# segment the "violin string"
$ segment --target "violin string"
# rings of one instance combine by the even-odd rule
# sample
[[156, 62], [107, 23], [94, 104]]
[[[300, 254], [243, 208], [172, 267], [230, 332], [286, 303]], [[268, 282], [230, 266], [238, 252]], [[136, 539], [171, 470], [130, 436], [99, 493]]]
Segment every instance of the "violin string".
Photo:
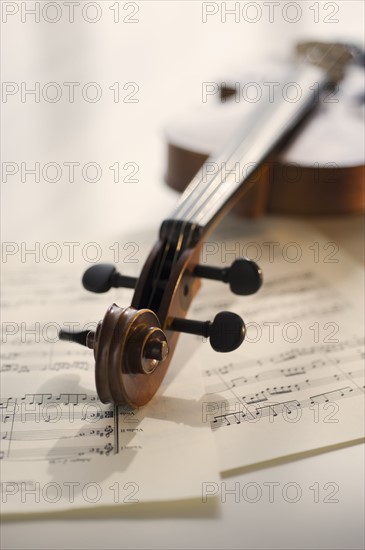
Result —
[[[180, 227], [177, 240], [174, 244], [168, 237], [166, 240], [164, 250], [160, 261], [157, 267], [157, 274], [155, 275], [151, 294], [149, 300], [149, 305], [151, 305], [156, 292], [163, 268], [164, 267], [173, 243], [175, 246], [173, 257], [171, 271], [175, 265], [180, 253], [184, 248], [185, 241], [190, 242], [193, 230], [193, 226], [190, 224], [188, 236], [185, 233], [187, 224], [199, 215], [203, 208], [208, 209], [219, 199], [218, 194], [226, 182], [226, 178], [222, 178], [222, 172], [225, 164], [230, 161], [237, 155], [237, 151], [242, 145], [244, 141], [242, 137], [236, 144], [229, 155], [225, 157], [225, 150], [217, 157], [216, 161], [223, 157], [226, 161], [220, 163], [220, 167], [216, 174], [212, 177], [203, 186], [203, 175], [200, 179], [197, 177], [195, 182], [193, 180], [191, 189], [184, 193], [178, 206], [173, 215], [173, 222], [171, 232], [173, 235], [180, 222]], [[188, 198], [193, 196], [197, 194], [195, 201], [191, 206], [186, 207]], [[342, 52], [338, 57], [334, 59], [329, 69], [333, 68], [343, 54]], [[208, 195], [201, 205], [198, 205], [198, 201], [206, 192], [208, 190]], [[212, 185], [220, 175], [222, 180], [216, 185]], [[328, 55], [333, 46], [332, 44], [326, 54]], [[230, 148], [232, 139], [225, 148]], [[233, 164], [234, 166], [238, 162], [236, 158]]]
[[[221, 168], [211, 178], [204, 182], [204, 175], [202, 174], [198, 180], [198, 174], [196, 177], [196, 182], [194, 182], [194, 186], [191, 190], [186, 196], [187, 197], [182, 196], [181, 201], [174, 213], [175, 216], [187, 216], [190, 220], [193, 215], [194, 208], [198, 200], [211, 186], [214, 181], [221, 173], [223, 169], [223, 163], [220, 163]], [[242, 139], [239, 141], [237, 141], [237, 146], [228, 156], [228, 157], [224, 155], [224, 150], [216, 159], [212, 158], [209, 162], [217, 163], [218, 159], [223, 155], [226, 159], [226, 163], [230, 161], [232, 156], [236, 153], [237, 149], [242, 143]], [[195, 193], [199, 192], [195, 200], [195, 204], [192, 205], [186, 209], [187, 199]]]
[[[195, 202], [187, 211], [185, 215], [189, 221], [195, 220], [203, 208], [208, 209], [213, 206], [214, 199], [218, 198], [219, 192], [224, 189], [226, 182], [226, 178], [223, 173], [224, 171], [229, 174], [238, 163], [238, 166], [242, 156], [238, 152], [243, 143], [242, 139], [238, 140], [235, 148], [227, 158], [222, 162], [216, 162], [220, 167], [216, 174], [201, 191]], [[204, 199], [204, 194], [208, 191], [207, 197], [203, 201], [199, 206], [200, 199]]]
[[[193, 226], [190, 222], [200, 214], [203, 208], [208, 209], [219, 199], [218, 192], [227, 181], [222, 176], [224, 164], [231, 161], [233, 156], [235, 161], [233, 165], [238, 161], [234, 158], [245, 140], [241, 138], [232, 149], [227, 158], [224, 151], [231, 146], [231, 140], [223, 151], [215, 160], [218, 161], [223, 157], [225, 161], [220, 163], [220, 167], [216, 174], [212, 177], [203, 186], [203, 175], [194, 179], [189, 189], [182, 195], [180, 204], [177, 207], [173, 215], [173, 222], [170, 234], [174, 234], [179, 223], [180, 226], [178, 237], [175, 243], [168, 236], [164, 245], [164, 250], [161, 258], [157, 266], [157, 272], [154, 276], [154, 279], [149, 299], [149, 305], [151, 305], [159, 284], [162, 271], [166, 263], [167, 258], [173, 244], [175, 248], [172, 261], [171, 270], [173, 269], [179, 257], [181, 251], [185, 249], [185, 242], [190, 243], [193, 232]], [[332, 60], [331, 70], [343, 55], [343, 51], [338, 57]], [[194, 197], [194, 193], [198, 195], [190, 207], [187, 201], [190, 197]], [[208, 190], [208, 195], [201, 205], [197, 203], [204, 195]], [[327, 58], [334, 45], [331, 45], [325, 54]], [[213, 186], [214, 182], [220, 176], [222, 180]], [[189, 223], [189, 235], [185, 234], [186, 228]]]
[[[251, 135], [242, 139], [242, 129], [239, 130], [239, 138], [234, 137], [228, 144], [222, 153], [217, 158], [212, 158], [210, 162], [218, 165], [218, 171], [203, 185], [204, 176], [202, 175], [200, 180], [194, 185], [194, 189], [186, 198], [182, 198], [182, 201], [176, 211], [175, 215], [190, 222], [197, 217], [203, 208], [207, 210], [214, 204], [219, 197], [219, 192], [224, 190], [226, 183], [226, 177], [224, 177], [223, 170], [229, 175], [242, 158], [242, 146], [247, 145], [245, 153], [249, 151], [251, 146], [254, 141], [255, 135]], [[194, 203], [187, 206], [187, 199], [195, 193], [196, 195]], [[266, 110], [262, 115], [263, 120], [266, 115]], [[231, 150], [229, 154], [224, 151]], [[206, 198], [204, 200], [204, 194], [207, 194]], [[232, 141], [235, 144], [232, 146]]]
[[[218, 169], [214, 175], [202, 186], [204, 176], [202, 175], [195, 189], [195, 202], [186, 208], [186, 202], [181, 204], [176, 213], [179, 216], [184, 216], [182, 218], [190, 221], [198, 216], [203, 208], [209, 210], [209, 207], [214, 203], [214, 198], [224, 186], [226, 182], [223, 171], [229, 174], [232, 169], [240, 160], [242, 155], [238, 153], [242, 146], [246, 140], [242, 140], [242, 134], [240, 139], [238, 138], [235, 145], [229, 155], [225, 157], [224, 153], [215, 159], [210, 160], [218, 165]], [[249, 136], [247, 152], [252, 142], [252, 136]], [[199, 204], [206, 193], [207, 193], [206, 199]], [[223, 162], [219, 160], [222, 158], [226, 158]]]
[[[230, 163], [235, 166], [241, 157], [237, 152], [246, 140], [242, 138], [242, 129], [240, 129], [240, 137], [231, 139], [223, 151], [219, 156], [211, 158], [210, 162], [218, 165], [218, 169], [211, 178], [204, 182], [203, 167], [201, 169], [202, 174], [195, 184], [193, 189], [188, 193], [186, 197], [181, 197], [181, 201], [174, 213], [180, 219], [185, 219], [191, 221], [200, 211], [202, 207], [209, 208], [209, 204], [214, 196], [224, 185], [226, 181], [223, 175], [223, 170], [229, 173], [229, 168], [226, 164]], [[197, 206], [200, 200], [208, 191], [208, 194], [202, 205]], [[196, 201], [190, 205], [186, 201], [192, 196]], [[231, 153], [225, 153], [226, 149], [231, 149]], [[247, 137], [248, 142], [252, 139], [252, 135]], [[233, 141], [235, 141], [235, 145], [231, 146]], [[220, 181], [215, 181], [220, 177]], [[226, 159], [223, 161], [220, 159]]]
[[[164, 250], [161, 258], [157, 267], [157, 273], [153, 275], [153, 280], [152, 289], [149, 298], [148, 306], [146, 307], [151, 307], [153, 299], [156, 293], [163, 269], [166, 263], [167, 258], [172, 245], [172, 241], [167, 237], [164, 246]], [[182, 247], [184, 234], [185, 230], [186, 222], [181, 223], [179, 219], [175, 218], [173, 222], [171, 230], [171, 234], [174, 234], [176, 229], [180, 223], [180, 228], [177, 242], [176, 242], [174, 254], [172, 264], [170, 271], [171, 272], [177, 260], [178, 256], [178, 247], [180, 242], [180, 248]]]

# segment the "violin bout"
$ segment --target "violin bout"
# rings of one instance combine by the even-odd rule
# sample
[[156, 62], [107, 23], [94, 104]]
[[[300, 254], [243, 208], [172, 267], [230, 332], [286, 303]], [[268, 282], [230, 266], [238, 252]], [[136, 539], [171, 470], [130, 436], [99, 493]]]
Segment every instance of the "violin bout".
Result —
[[[365, 212], [364, 181], [364, 150], [362, 120], [361, 90], [358, 83], [361, 72], [357, 66], [341, 85], [346, 92], [337, 94], [331, 91], [322, 103], [280, 151], [276, 152], [257, 169], [252, 176], [253, 185], [235, 207], [235, 212], [244, 217], [256, 217], [268, 214], [311, 216], [316, 215], [344, 215]], [[203, 166], [211, 154], [219, 150], [232, 132], [244, 126], [252, 105], [242, 105], [242, 98], [236, 102], [238, 86], [221, 83], [218, 98], [212, 98], [189, 116], [185, 114], [167, 127], [167, 167], [165, 175], [166, 184], [181, 193]], [[220, 167], [211, 162], [209, 168], [210, 174], [216, 169], [218, 173]], [[238, 169], [244, 177], [246, 167], [241, 165]]]

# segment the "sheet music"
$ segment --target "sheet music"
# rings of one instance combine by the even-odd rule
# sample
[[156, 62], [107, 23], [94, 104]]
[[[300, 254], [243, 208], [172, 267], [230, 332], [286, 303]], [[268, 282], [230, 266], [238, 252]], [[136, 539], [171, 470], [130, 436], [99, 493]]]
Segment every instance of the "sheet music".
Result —
[[[333, 243], [312, 232], [309, 225], [292, 224], [288, 234], [288, 224], [271, 225], [270, 235], [265, 233], [264, 225], [259, 239], [246, 246], [262, 256], [259, 262], [264, 271], [264, 285], [257, 295], [246, 297], [236, 297], [223, 287], [219, 294], [214, 283], [208, 283], [195, 304], [195, 316], [208, 319], [218, 310], [226, 309], [240, 314], [247, 323], [246, 341], [237, 351], [229, 355], [211, 353], [208, 345], [202, 345], [201, 368], [206, 390], [205, 402], [202, 407], [202, 417], [211, 427], [216, 439], [222, 471], [248, 466], [319, 449], [361, 440], [364, 436], [364, 400], [363, 273], [361, 267], [349, 258]], [[220, 262], [223, 254], [229, 264], [244, 241], [232, 238], [227, 231], [227, 240], [224, 235], [207, 245], [209, 263]]]
[[[270, 223], [270, 234], [266, 233], [264, 222], [256, 224], [254, 237], [251, 225], [240, 221], [232, 226], [226, 223], [218, 237], [213, 237], [203, 246], [202, 263], [230, 264], [236, 256], [258, 251], [264, 274], [264, 285], [258, 294], [248, 297], [236, 297], [220, 282], [205, 282], [188, 316], [207, 320], [223, 309], [241, 313], [248, 328], [246, 340], [238, 351], [230, 354], [216, 354], [202, 338], [189, 335], [182, 336], [169, 372], [156, 398], [139, 412], [100, 404], [95, 394], [92, 351], [75, 344], [56, 341], [59, 326], [94, 327], [112, 301], [121, 305], [130, 303], [131, 292], [117, 288], [106, 295], [92, 295], [81, 288], [80, 275], [88, 265], [8, 261], [3, 279], [1, 439], [2, 513], [22, 513], [181, 498], [201, 497], [201, 482], [216, 480], [218, 472], [355, 441], [363, 438], [363, 406], [362, 269], [332, 244], [310, 230], [310, 225], [290, 222]], [[301, 252], [299, 261], [290, 262], [296, 248], [295, 243]], [[197, 374], [200, 367], [206, 390], [205, 396]], [[296, 336], [294, 322], [302, 329], [298, 341], [293, 342]]]
[[1, 396], [1, 507], [3, 513], [50, 512], [74, 508], [200, 497], [202, 481], [218, 478], [218, 468], [214, 441], [209, 426], [201, 421], [202, 385], [197, 374], [194, 353], [183, 359], [177, 350], [174, 367], [168, 374], [158, 395], [146, 406], [138, 410], [101, 404], [95, 393], [93, 352], [76, 344], [58, 341], [57, 332], [59, 327], [75, 322], [74, 329], [79, 331], [87, 324], [91, 329], [104, 314], [108, 305], [114, 301], [121, 305], [130, 304], [131, 292], [118, 290], [102, 296], [88, 294], [81, 286], [80, 277], [86, 266], [26, 262], [18, 262], [13, 259], [4, 268], [2, 337]]

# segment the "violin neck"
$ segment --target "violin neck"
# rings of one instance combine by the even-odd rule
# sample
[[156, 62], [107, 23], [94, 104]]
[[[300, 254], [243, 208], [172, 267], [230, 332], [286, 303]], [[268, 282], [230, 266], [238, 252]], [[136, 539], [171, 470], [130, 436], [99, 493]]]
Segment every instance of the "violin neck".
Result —
[[299, 63], [287, 76], [280, 85], [282, 92], [289, 83], [294, 83], [299, 96], [295, 101], [284, 98], [277, 87], [275, 96], [281, 96], [281, 100], [269, 103], [264, 107], [258, 103], [257, 112], [250, 126], [242, 128], [238, 135], [234, 135], [219, 154], [208, 159], [185, 190], [170, 218], [163, 223], [161, 229], [161, 237], [174, 241], [186, 234], [184, 246], [194, 246], [220, 219], [251, 186], [255, 172], [263, 165], [268, 158], [297, 127], [319, 102], [320, 93], [329, 84], [329, 78], [326, 72], [319, 68], [305, 63]]

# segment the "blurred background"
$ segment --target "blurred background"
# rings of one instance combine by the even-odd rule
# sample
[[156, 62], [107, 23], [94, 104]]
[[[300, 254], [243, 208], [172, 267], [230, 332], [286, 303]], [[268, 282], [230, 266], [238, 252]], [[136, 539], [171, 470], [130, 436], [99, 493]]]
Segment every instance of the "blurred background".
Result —
[[[220, 79], [227, 73], [242, 75], [246, 66], [287, 56], [298, 39], [346, 40], [363, 45], [364, 4], [360, 1], [316, 2], [207, 2], [192, 1], [81, 2], [2, 2], [2, 68], [3, 94], [2, 105], [2, 238], [6, 241], [98, 241], [125, 235], [144, 228], [158, 229], [159, 223], [173, 208], [177, 195], [163, 183], [166, 147], [163, 129], [170, 118], [191, 106], [201, 103], [202, 82]], [[25, 172], [36, 168], [40, 175], [38, 184], [34, 174]], [[119, 183], [114, 182], [119, 167]]]

